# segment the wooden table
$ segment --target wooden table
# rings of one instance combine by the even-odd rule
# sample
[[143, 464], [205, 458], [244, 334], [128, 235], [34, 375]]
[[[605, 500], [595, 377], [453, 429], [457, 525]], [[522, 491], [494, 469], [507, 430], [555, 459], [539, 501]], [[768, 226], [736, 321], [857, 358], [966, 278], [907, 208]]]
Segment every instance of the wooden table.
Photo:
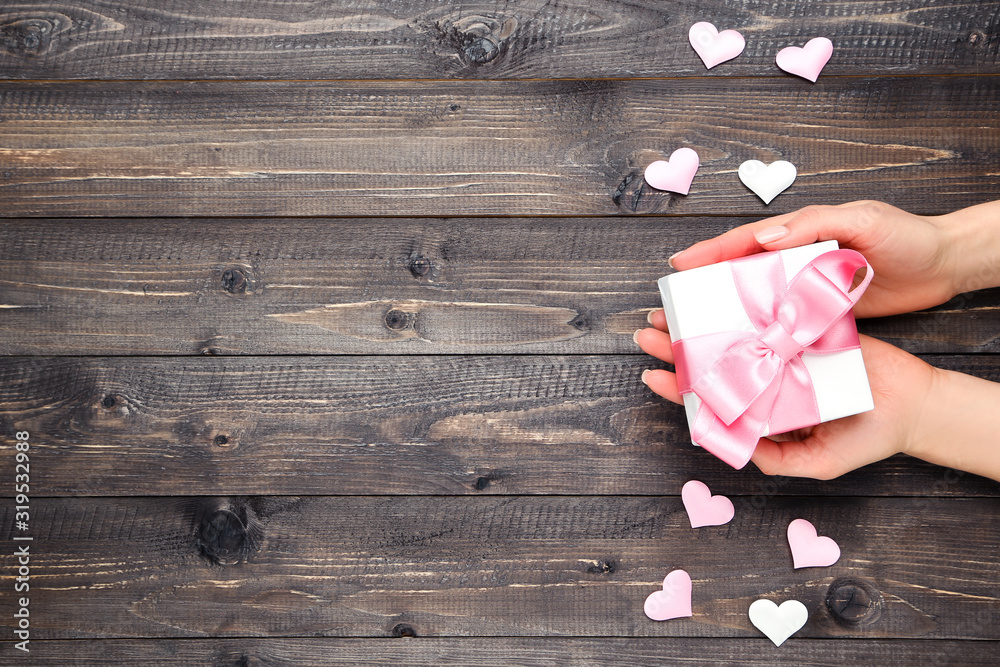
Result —
[[[0, 412], [3, 468], [0, 628], [4, 664], [667, 665], [992, 665], [1000, 648], [1000, 484], [899, 456], [829, 482], [766, 477], [751, 467], [738, 473], [690, 445], [682, 412], [642, 387], [638, 375], [658, 363], [638, 351], [630, 338], [658, 302], [655, 284], [672, 252], [744, 222], [808, 205], [871, 198], [930, 215], [994, 199], [1000, 191], [1000, 3], [975, 0], [764, 1], [350, 2], [180, 0], [24, 2], [0, 6]], [[1000, 289], [965, 294], [933, 311], [863, 322], [860, 328], [942, 366], [1000, 381]], [[778, 650], [749, 624], [746, 608], [756, 598], [801, 600], [811, 612], [807, 625]], [[784, 528], [800, 516], [840, 542], [843, 556], [833, 567], [792, 570]], [[687, 43], [687, 28], [699, 19], [744, 32], [748, 46], [740, 58], [707, 71]], [[693, 477], [735, 500], [737, 516], [728, 526], [691, 530], [678, 493]], [[694, 618], [655, 623], [643, 615], [643, 601], [675, 567], [694, 578]], [[682, 145], [697, 149], [702, 164], [688, 197], [649, 189], [642, 170]], [[793, 161], [799, 180], [768, 207], [738, 182], [735, 169], [746, 159]], [[837, 51], [816, 84], [783, 73], [773, 65], [776, 51], [818, 35], [831, 36]], [[29, 437], [29, 519], [19, 528], [14, 487], [16, 433]], [[28, 597], [30, 654], [15, 648], [21, 596]], [[19, 549], [28, 547], [30, 593], [16, 593]]]

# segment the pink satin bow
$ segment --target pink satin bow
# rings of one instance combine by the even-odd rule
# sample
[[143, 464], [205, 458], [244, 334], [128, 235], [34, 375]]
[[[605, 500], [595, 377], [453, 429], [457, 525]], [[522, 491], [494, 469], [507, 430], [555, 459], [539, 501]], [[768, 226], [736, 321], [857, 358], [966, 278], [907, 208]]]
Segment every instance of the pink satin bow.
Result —
[[[759, 439], [765, 432], [780, 433], [818, 423], [820, 419], [811, 378], [801, 357], [803, 352], [825, 354], [858, 348], [860, 343], [851, 311], [873, 278], [873, 270], [860, 253], [844, 249], [824, 253], [810, 262], [786, 285], [782, 260], [779, 251], [729, 261], [742, 303], [757, 332], [731, 331], [678, 340], [672, 343], [680, 393], [695, 393], [702, 401], [691, 429], [693, 440], [737, 470], [749, 461]], [[868, 268], [863, 281], [852, 290], [853, 275], [862, 267]]]

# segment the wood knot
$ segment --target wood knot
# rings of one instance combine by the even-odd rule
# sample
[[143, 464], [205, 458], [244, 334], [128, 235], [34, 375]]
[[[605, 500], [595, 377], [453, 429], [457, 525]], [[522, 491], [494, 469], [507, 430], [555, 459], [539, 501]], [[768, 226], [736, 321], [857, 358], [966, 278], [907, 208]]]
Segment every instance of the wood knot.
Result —
[[223, 350], [218, 344], [222, 337], [217, 335], [214, 335], [198, 344], [197, 349], [197, 354], [208, 356], [215, 356], [223, 354]]
[[245, 265], [231, 265], [225, 268], [218, 274], [219, 284], [223, 290], [229, 294], [237, 296], [247, 294], [253, 294], [259, 291], [260, 287], [260, 282], [255, 276], [252, 267], [244, 264]]
[[218, 565], [232, 565], [247, 561], [252, 553], [259, 551], [263, 533], [263, 527], [253, 511], [245, 503], [220, 499], [213, 499], [203, 504], [194, 515], [196, 543], [200, 553], [212, 563]]
[[484, 491], [492, 486], [493, 484], [498, 482], [502, 485], [507, 478], [511, 475], [504, 470], [499, 469], [487, 472], [476, 477], [471, 484], [471, 488], [476, 491]]
[[462, 51], [463, 59], [467, 62], [474, 65], [483, 65], [495, 59], [500, 54], [500, 45], [491, 35], [474, 38], [463, 46]]
[[101, 402], [102, 406], [107, 409], [111, 409], [116, 405], [117, 401], [116, 397], [110, 394], [105, 396]]
[[214, 444], [218, 446], [228, 446], [229, 440], [227, 436], [223, 434], [220, 434], [215, 436], [214, 440]]
[[637, 171], [632, 171], [623, 178], [612, 195], [613, 203], [621, 210], [633, 213], [639, 212], [639, 205], [643, 198], [649, 191], [649, 187], [645, 182], [643, 175]]
[[384, 319], [385, 325], [389, 330], [398, 331], [406, 329], [412, 324], [413, 318], [412, 314], [396, 309], [391, 309], [385, 314]]
[[977, 47], [981, 47], [986, 43], [987, 39], [987, 35], [983, 31], [979, 30], [973, 30], [970, 34], [968, 38], [968, 42], [970, 46]]
[[612, 195], [613, 203], [623, 212], [644, 214], [660, 212], [677, 204], [676, 198], [673, 193], [657, 190], [646, 184], [643, 171], [631, 170], [619, 183]]
[[617, 569], [617, 563], [612, 560], [599, 560], [586, 568], [586, 572], [590, 574], [607, 575], [613, 574]]
[[842, 625], [850, 627], [868, 626], [877, 621], [880, 617], [883, 604], [883, 599], [880, 593], [872, 586], [866, 582], [853, 579], [838, 579], [831, 584], [827, 594], [826, 603], [835, 621]]
[[506, 53], [510, 38], [518, 27], [518, 19], [511, 17], [507, 18], [478, 15], [461, 17], [446, 27], [439, 24], [438, 29], [455, 48], [464, 64], [474, 67], [478, 67], [497, 60]]
[[40, 56], [50, 49], [53, 34], [57, 31], [58, 27], [53, 21], [42, 18], [31, 18], [14, 21], [0, 27], [0, 46], [4, 46], [15, 53], [19, 52], [26, 56]]
[[393, 637], [400, 638], [415, 638], [417, 635], [415, 630], [411, 625], [404, 623], [399, 623], [393, 627], [391, 633]]
[[231, 294], [241, 294], [246, 293], [249, 281], [247, 274], [243, 268], [234, 267], [225, 269], [221, 275], [221, 285], [223, 290]]
[[428, 258], [418, 255], [409, 259], [408, 267], [413, 276], [417, 278], [423, 277], [430, 273], [433, 267], [433, 263]]

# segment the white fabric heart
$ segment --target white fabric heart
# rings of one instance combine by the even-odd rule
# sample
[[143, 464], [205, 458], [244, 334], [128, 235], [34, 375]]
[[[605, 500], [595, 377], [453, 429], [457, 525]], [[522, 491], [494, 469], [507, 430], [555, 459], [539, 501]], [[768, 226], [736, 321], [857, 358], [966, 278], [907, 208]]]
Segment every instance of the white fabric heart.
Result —
[[792, 163], [782, 160], [777, 161], [767, 165], [758, 160], [749, 160], [742, 163], [738, 169], [738, 175], [741, 181], [759, 197], [767, 205], [778, 195], [792, 185], [797, 176], [797, 169]]
[[780, 646], [784, 641], [804, 626], [808, 619], [809, 613], [804, 604], [796, 600], [787, 600], [779, 606], [770, 600], [762, 599], [753, 602], [749, 608], [749, 616], [751, 623], [770, 639], [776, 646]]

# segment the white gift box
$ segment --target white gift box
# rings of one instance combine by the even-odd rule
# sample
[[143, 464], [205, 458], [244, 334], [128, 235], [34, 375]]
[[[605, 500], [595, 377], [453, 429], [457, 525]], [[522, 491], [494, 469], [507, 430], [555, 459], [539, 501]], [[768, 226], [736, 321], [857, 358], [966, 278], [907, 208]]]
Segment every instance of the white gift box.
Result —
[[[716, 264], [671, 274], [658, 280], [669, 332], [673, 341], [729, 331], [757, 332], [741, 302], [732, 272], [726, 261]], [[874, 405], [861, 350], [855, 349], [825, 354], [811, 353], [807, 350], [800, 356], [811, 378], [821, 423], [871, 410]], [[787, 283], [812, 260], [824, 253], [839, 249], [836, 240], [780, 251]], [[689, 425], [693, 424], [701, 402], [694, 393], [685, 393], [683, 399]], [[816, 421], [812, 420], [795, 428], [814, 425]], [[771, 431], [767, 430], [761, 435], [769, 435]]]

